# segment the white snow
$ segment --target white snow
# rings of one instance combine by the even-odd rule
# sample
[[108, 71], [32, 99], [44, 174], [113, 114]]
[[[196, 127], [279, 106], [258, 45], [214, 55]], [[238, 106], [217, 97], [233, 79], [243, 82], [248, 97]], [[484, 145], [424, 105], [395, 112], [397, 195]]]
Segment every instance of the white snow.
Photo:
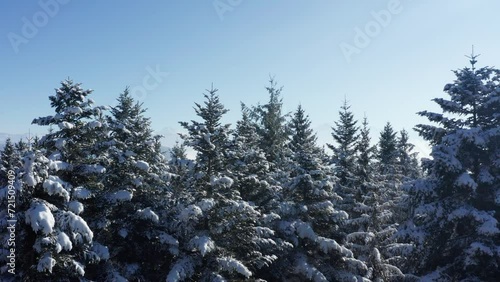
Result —
[[106, 172], [106, 168], [101, 165], [95, 164], [91, 165], [87, 165], [83, 166], [83, 169], [84, 173], [88, 173], [89, 174], [93, 173], [97, 173], [101, 174]]
[[162, 244], [177, 245], [175, 246], [179, 245], [179, 241], [172, 236], [164, 232], [161, 232], [159, 236], [160, 241]]
[[60, 150], [63, 148], [66, 143], [66, 139], [64, 138], [59, 138], [55, 140], [55, 147]]
[[92, 251], [93, 251], [98, 255], [100, 259], [106, 260], [109, 259], [109, 252], [108, 247], [102, 245], [96, 242], [95, 241], [92, 247]]
[[307, 238], [313, 241], [315, 241], [317, 236], [312, 228], [308, 223], [300, 222], [296, 222], [295, 224], [297, 233], [300, 238]]
[[194, 249], [199, 250], [202, 256], [204, 256], [209, 252], [213, 251], [215, 249], [215, 245], [213, 241], [209, 237], [205, 236], [201, 236], [201, 237], [196, 236], [190, 240], [189, 245]]
[[233, 258], [229, 257], [218, 258], [217, 260], [222, 269], [229, 272], [234, 272], [234, 271], [242, 275], [248, 279], [252, 274], [252, 273], [244, 264], [237, 260]]
[[149, 207], [143, 210], [139, 209], [137, 212], [138, 216], [143, 219], [150, 220], [156, 223], [159, 221], [159, 216], [153, 211]]
[[458, 186], [463, 187], [467, 187], [471, 188], [475, 191], [478, 185], [475, 182], [467, 172], [463, 173], [457, 178], [457, 179], [455, 183]]
[[84, 208], [83, 204], [77, 201], [72, 201], [68, 203], [68, 209], [74, 213], [78, 215], [83, 212]]
[[195, 219], [199, 216], [202, 215], [202, 211], [198, 206], [194, 205], [189, 205], [189, 206], [182, 210], [179, 215], [179, 219], [184, 222], [186, 222], [191, 219]]
[[77, 243], [82, 243], [84, 238], [87, 242], [91, 242], [93, 237], [93, 233], [88, 226], [84, 219], [70, 211], [65, 211], [67, 212], [63, 212], [60, 218], [60, 224], [61, 228], [65, 230], [69, 229], [73, 234], [73, 240]]
[[50, 273], [52, 273], [52, 269], [55, 265], [56, 264], [56, 260], [52, 258], [50, 253], [46, 253], [39, 261], [37, 267], [37, 271], [39, 272], [43, 272], [47, 271]]
[[43, 186], [44, 190], [50, 195], [58, 195], [64, 198], [66, 200], [64, 201], [69, 201], [70, 197], [68, 190], [64, 187], [66, 187], [70, 185], [66, 183], [56, 176], [50, 176], [44, 181]]
[[83, 112], [81, 108], [80, 107], [72, 106], [71, 107], [67, 107], [65, 110], [65, 113], [74, 114], [81, 114]]
[[72, 260], [73, 266], [75, 267], [75, 271], [81, 276], [84, 276], [85, 275], [84, 266], [80, 263], [74, 260]]
[[98, 121], [92, 121], [88, 123], [87, 126], [93, 129], [95, 128], [102, 127], [102, 123]]
[[211, 180], [211, 184], [212, 186], [216, 186], [218, 185], [228, 187], [228, 188], [232, 186], [234, 182], [231, 178], [224, 176], [219, 178], [215, 177], [212, 177]]
[[62, 161], [56, 161], [50, 160], [49, 163], [49, 169], [50, 169], [57, 171], [62, 170], [66, 170], [71, 166], [67, 163]]
[[31, 208], [26, 212], [25, 216], [26, 224], [31, 224], [32, 229], [36, 232], [41, 231], [46, 235], [52, 233], [55, 224], [55, 220], [53, 215], [49, 208], [43, 203], [38, 202], [33, 204], [32, 204]]
[[150, 166], [149, 165], [147, 162], [143, 161], [137, 161], [135, 164], [136, 167], [140, 169], [145, 171], [149, 171]]
[[116, 192], [115, 192], [109, 196], [109, 200], [113, 202], [120, 202], [129, 201], [132, 199], [133, 195], [133, 193], [129, 191], [125, 190], [120, 190]]
[[339, 245], [335, 240], [319, 236], [317, 240], [319, 244], [320, 249], [325, 253], [329, 253], [332, 250], [336, 251], [340, 253], [341, 253], [347, 257], [353, 257], [353, 252], [343, 246]]
[[87, 199], [91, 197], [92, 196], [91, 191], [81, 186], [78, 187], [74, 188], [73, 191], [72, 196], [77, 199]]
[[56, 237], [56, 252], [58, 253], [63, 250], [64, 250], [68, 251], [72, 249], [73, 245], [69, 237], [66, 233], [62, 232], [60, 232]]
[[166, 282], [175, 282], [182, 281], [190, 277], [194, 274], [194, 267], [193, 263], [189, 257], [185, 258], [183, 258], [177, 261], [173, 266], [168, 275], [166, 279]]
[[312, 281], [317, 282], [328, 282], [328, 280], [318, 269], [311, 265], [307, 263], [306, 259], [304, 258], [298, 258], [295, 266], [295, 270], [299, 273], [301, 273], [307, 278]]
[[201, 210], [205, 212], [211, 209], [215, 206], [215, 200], [211, 198], [206, 198], [204, 199], [203, 199], [199, 202], [197, 204], [201, 209]]
[[70, 129], [74, 128], [74, 125], [72, 123], [66, 122], [65, 121], [58, 124], [58, 125], [60, 129]]

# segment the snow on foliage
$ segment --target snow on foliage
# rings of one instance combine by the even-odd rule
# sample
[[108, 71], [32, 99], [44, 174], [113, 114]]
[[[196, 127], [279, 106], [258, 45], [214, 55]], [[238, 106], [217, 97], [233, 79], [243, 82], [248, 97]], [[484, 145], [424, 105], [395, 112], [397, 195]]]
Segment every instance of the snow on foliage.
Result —
[[43, 203], [39, 202], [34, 202], [36, 203], [32, 204], [30, 209], [26, 212], [25, 216], [26, 224], [31, 224], [32, 229], [36, 232], [41, 231], [46, 235], [52, 233], [55, 224], [55, 220], [53, 215], [49, 208]]
[[214, 199], [210, 198], [205, 198], [198, 202], [197, 205], [203, 212], [208, 211], [214, 207], [216, 203]]
[[477, 184], [468, 173], [465, 172], [458, 177], [455, 183], [457, 186], [462, 187], [468, 187], [475, 191], [478, 185]]
[[180, 212], [179, 216], [178, 216], [180, 221], [185, 222], [186, 222], [192, 219], [195, 220], [199, 217], [198, 216], [202, 215], [202, 211], [199, 206], [193, 205], [189, 205]]
[[336, 251], [342, 254], [347, 257], [353, 257], [353, 252], [343, 246], [339, 245], [335, 240], [318, 236], [318, 241], [320, 249], [325, 253], [329, 253], [332, 250]]
[[108, 247], [102, 245], [96, 242], [94, 242], [94, 243], [91, 250], [96, 253], [99, 257], [101, 259], [107, 260], [109, 257], [110, 256]]
[[88, 226], [84, 219], [70, 211], [66, 211], [61, 214], [59, 219], [60, 225], [63, 229], [71, 231], [73, 236], [73, 240], [78, 243], [83, 243], [84, 238], [86, 242], [91, 242], [93, 237], [93, 233]]
[[83, 187], [80, 186], [73, 189], [73, 191], [72, 196], [76, 199], [87, 199], [91, 197], [92, 195], [91, 191]]
[[101, 165], [95, 164], [91, 164], [93, 165], [83, 165], [82, 168], [82, 172], [86, 174], [95, 174], [93, 173], [102, 174], [106, 172], [106, 171], [105, 167]]
[[296, 230], [297, 233], [300, 238], [307, 238], [313, 241], [315, 241], [317, 236], [312, 228], [309, 223], [301, 222], [300, 221], [294, 223]]
[[150, 166], [147, 162], [143, 161], [136, 161], [135, 166], [140, 169], [147, 172], [148, 170], [149, 172]]
[[471, 207], [460, 207], [449, 214], [448, 220], [453, 220], [457, 218], [472, 217], [476, 221], [481, 224], [478, 229], [479, 234], [487, 235], [491, 236], [500, 233], [500, 231], [497, 227], [498, 222], [493, 216], [486, 212], [477, 210]]
[[66, 187], [70, 186], [69, 185], [69, 184], [61, 180], [59, 177], [55, 176], [50, 176], [44, 181], [43, 186], [44, 190], [50, 195], [58, 195], [64, 198], [66, 200], [64, 201], [69, 201], [70, 197], [69, 193]]
[[70, 106], [65, 109], [65, 113], [68, 114], [81, 114], [83, 112], [81, 108], [76, 106]]
[[83, 204], [77, 201], [72, 201], [68, 203], [68, 209], [77, 215], [78, 215], [83, 212], [84, 208]]
[[46, 253], [38, 262], [37, 269], [38, 272], [44, 272], [49, 271], [47, 272], [52, 273], [52, 270], [55, 265], [56, 265], [56, 260], [51, 257], [50, 253]]
[[218, 178], [213, 176], [211, 179], [211, 185], [214, 186], [223, 186], [228, 187], [228, 188], [232, 186], [234, 182], [231, 178], [225, 176], [223, 177]]
[[120, 202], [129, 201], [132, 199], [133, 195], [133, 193], [129, 191], [125, 190], [120, 190], [118, 191], [113, 193], [107, 198], [112, 202]]
[[166, 277], [166, 282], [175, 282], [182, 281], [194, 275], [195, 270], [194, 265], [191, 259], [189, 257], [187, 258], [183, 258], [177, 261], [173, 266], [168, 274], [167, 279]]
[[61, 161], [50, 160], [49, 165], [49, 169], [51, 169], [55, 171], [63, 170], [67, 170], [71, 167], [68, 163]]
[[252, 273], [244, 264], [237, 260], [233, 258], [228, 257], [218, 258], [217, 260], [222, 269], [228, 272], [236, 272], [242, 275], [248, 279], [252, 274]]
[[92, 121], [88, 123], [87, 124], [88, 127], [93, 129], [96, 128], [102, 127], [102, 123], [98, 121]]
[[153, 212], [150, 207], [144, 209], [140, 209], [136, 212], [138, 216], [143, 219], [152, 221], [152, 222], [156, 223], [159, 221], [159, 217], [154, 211]]
[[69, 237], [66, 233], [62, 232], [60, 232], [56, 237], [56, 252], [58, 253], [62, 251], [63, 250], [70, 251], [73, 247], [73, 245]]
[[74, 124], [65, 121], [58, 124], [58, 125], [60, 129], [72, 129], [74, 128]]
[[210, 237], [206, 236], [202, 236], [200, 237], [196, 236], [190, 240], [189, 245], [190, 247], [199, 251], [200, 251], [201, 255], [204, 256], [215, 249], [215, 244], [211, 239]]
[[313, 281], [314, 282], [328, 282], [328, 279], [315, 267], [311, 265], [307, 262], [305, 258], [301, 257], [299, 259], [298, 257], [295, 267], [295, 271], [303, 275], [309, 280]]
[[72, 260], [73, 265], [74, 269], [80, 276], [84, 276], [85, 274], [84, 267], [85, 266], [80, 263], [74, 260]]

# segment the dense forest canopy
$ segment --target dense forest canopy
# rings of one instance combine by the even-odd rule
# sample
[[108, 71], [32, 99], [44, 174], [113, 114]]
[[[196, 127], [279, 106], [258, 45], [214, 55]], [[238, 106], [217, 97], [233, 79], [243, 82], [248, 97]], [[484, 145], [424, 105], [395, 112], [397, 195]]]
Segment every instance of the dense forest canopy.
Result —
[[[306, 109], [300, 105], [290, 114], [283, 110], [282, 89], [272, 77], [266, 89], [269, 99], [262, 104], [241, 106], [241, 117], [234, 126], [221, 122], [228, 111], [213, 85], [194, 106], [193, 120], [179, 122], [185, 131], [167, 159], [161, 152], [160, 136], [154, 135], [146, 109], [125, 90], [118, 97], [115, 107], [95, 105], [90, 91], [69, 79], [63, 81], [49, 98], [54, 113], [33, 119], [33, 124], [48, 127], [47, 134], [28, 143], [9, 139], [1, 151], [0, 174], [0, 198], [5, 209], [0, 210], [1, 281], [364, 281], [493, 281], [500, 276], [500, 233], [498, 224], [500, 213], [500, 70], [489, 67], [477, 68], [474, 55], [470, 66], [454, 71], [456, 79], [444, 86], [445, 97], [432, 100], [441, 108], [440, 112], [421, 111], [417, 114], [427, 118], [429, 123], [416, 125], [414, 130], [432, 146], [431, 157], [420, 160], [408, 138], [413, 132], [395, 129], [389, 121], [375, 140], [371, 140], [369, 117], [355, 117], [347, 100], [338, 106], [338, 116], [332, 116], [331, 143], [324, 147], [319, 146]], [[187, 147], [197, 152], [194, 158], [187, 158]]]

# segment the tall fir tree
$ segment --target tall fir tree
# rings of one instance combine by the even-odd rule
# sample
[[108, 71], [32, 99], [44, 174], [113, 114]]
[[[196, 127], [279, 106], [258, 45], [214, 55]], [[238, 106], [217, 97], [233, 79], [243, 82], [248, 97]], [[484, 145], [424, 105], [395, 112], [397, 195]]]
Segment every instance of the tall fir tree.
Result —
[[426, 176], [409, 185], [412, 213], [408, 222], [400, 232], [401, 237], [406, 238], [408, 243], [414, 243], [414, 251], [409, 263], [416, 266], [415, 272], [421, 275], [425, 275], [425, 279], [457, 281], [495, 281], [500, 275], [498, 266], [500, 262], [499, 243], [500, 231], [498, 227], [500, 200], [500, 165], [498, 161], [500, 154], [500, 120], [498, 115], [500, 108], [500, 71], [491, 67], [475, 68], [476, 56], [472, 54], [470, 67], [454, 71], [456, 78], [454, 82], [445, 85], [444, 90], [449, 97], [432, 99], [441, 107], [443, 113], [423, 111], [418, 113], [438, 125], [418, 124], [416, 129], [422, 137], [432, 144], [432, 159], [425, 160], [423, 164], [427, 172]]
[[396, 170], [395, 168], [398, 155], [397, 146], [397, 132], [395, 132], [391, 124], [388, 122], [384, 127], [380, 134], [378, 143], [377, 158], [379, 162], [379, 169], [380, 173], [385, 174], [395, 174]]
[[345, 186], [353, 184], [355, 180], [354, 177], [356, 153], [356, 146], [359, 138], [358, 133], [357, 121], [356, 121], [348, 103], [346, 99], [344, 102], [339, 113], [339, 120], [335, 122], [335, 126], [332, 129], [332, 136], [336, 144], [326, 144], [333, 152], [333, 162], [335, 166], [336, 175], [339, 179], [341, 185]]
[[95, 120], [104, 108], [93, 106], [93, 101], [87, 97], [93, 91], [84, 89], [70, 80], [64, 80], [54, 95], [49, 97], [52, 106], [55, 110], [55, 115], [35, 119], [32, 123], [40, 125], [55, 125], [60, 128], [47, 133], [35, 146], [20, 144], [18, 149], [23, 151], [23, 167], [19, 174], [17, 183], [19, 203], [17, 217], [20, 223], [19, 250], [23, 259], [19, 266], [18, 278], [24, 281], [65, 281], [85, 276], [85, 267], [90, 263], [95, 263], [108, 257], [108, 249], [93, 240], [93, 233], [88, 226], [86, 221], [80, 216], [84, 209], [83, 201], [90, 196], [92, 190], [99, 189], [99, 182], [105, 169], [101, 164], [101, 147], [98, 128], [102, 125]]
[[283, 104], [281, 94], [283, 87], [277, 87], [277, 83], [274, 78], [271, 77], [269, 81], [269, 85], [266, 89], [269, 95], [268, 103], [254, 107], [252, 117], [256, 120], [257, 128], [261, 140], [260, 147], [264, 151], [269, 162], [275, 167], [279, 167], [285, 160], [287, 153], [285, 149], [289, 134], [287, 126], [287, 116], [289, 115], [283, 113]]

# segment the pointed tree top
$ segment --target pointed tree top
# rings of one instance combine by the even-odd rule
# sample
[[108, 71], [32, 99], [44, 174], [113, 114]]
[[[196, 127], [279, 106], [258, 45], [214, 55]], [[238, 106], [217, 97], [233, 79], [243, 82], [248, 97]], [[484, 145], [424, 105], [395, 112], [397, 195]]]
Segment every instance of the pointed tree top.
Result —
[[466, 57], [470, 59], [470, 62], [472, 66], [472, 70], [476, 69], [475, 68], [475, 63], [477, 63], [477, 62], [476, 58], [480, 56], [480, 54], [475, 55], [474, 52], [474, 45], [472, 45], [472, 52], [470, 56], [465, 55], [467, 56]]

